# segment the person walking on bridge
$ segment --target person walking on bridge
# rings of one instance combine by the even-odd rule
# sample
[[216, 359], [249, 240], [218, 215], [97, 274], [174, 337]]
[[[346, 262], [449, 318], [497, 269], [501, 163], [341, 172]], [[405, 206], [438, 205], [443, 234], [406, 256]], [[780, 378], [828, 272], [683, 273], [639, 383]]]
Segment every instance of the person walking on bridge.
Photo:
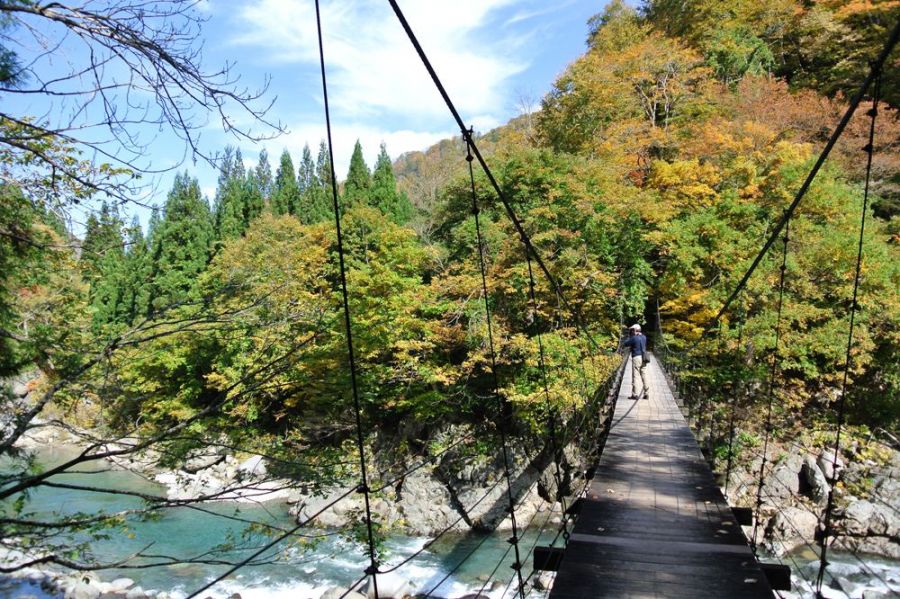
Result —
[[643, 394], [643, 399], [649, 399], [649, 389], [646, 378], [645, 370], [649, 361], [646, 357], [647, 351], [647, 342], [646, 338], [642, 333], [640, 324], [633, 324], [629, 329], [629, 337], [624, 343], [624, 347], [631, 350], [632, 374], [632, 393], [629, 399], [635, 400], [639, 398], [637, 383], [638, 376], [640, 376]]

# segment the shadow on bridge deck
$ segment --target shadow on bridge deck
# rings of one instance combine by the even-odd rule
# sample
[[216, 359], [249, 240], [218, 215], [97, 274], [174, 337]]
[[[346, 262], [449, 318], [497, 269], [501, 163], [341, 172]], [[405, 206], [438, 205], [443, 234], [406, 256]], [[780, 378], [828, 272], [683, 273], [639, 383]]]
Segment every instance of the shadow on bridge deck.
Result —
[[579, 597], [631, 599], [723, 598], [771, 598], [773, 593], [726, 501], [720, 492], [692, 434], [676, 404], [660, 367], [654, 359], [647, 370], [650, 400], [628, 400], [632, 385], [630, 367], [626, 368], [609, 438], [583, 505], [550, 595], [552, 599]]

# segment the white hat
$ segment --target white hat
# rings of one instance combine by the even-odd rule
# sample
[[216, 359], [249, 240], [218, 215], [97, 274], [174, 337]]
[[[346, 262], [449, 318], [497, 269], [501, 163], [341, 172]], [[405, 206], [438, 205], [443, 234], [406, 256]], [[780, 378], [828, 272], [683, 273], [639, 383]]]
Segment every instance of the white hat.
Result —
[[629, 328], [634, 330], [637, 331], [641, 331], [641, 326], [638, 324], [634, 324], [629, 327]]

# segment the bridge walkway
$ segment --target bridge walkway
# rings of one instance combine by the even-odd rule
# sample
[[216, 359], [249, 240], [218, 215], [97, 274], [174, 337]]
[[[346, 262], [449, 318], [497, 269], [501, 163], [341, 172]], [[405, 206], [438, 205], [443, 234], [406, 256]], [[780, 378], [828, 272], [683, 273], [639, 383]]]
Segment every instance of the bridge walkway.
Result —
[[550, 595], [551, 599], [585, 598], [648, 599], [708, 598], [727, 599], [772, 599], [773, 593], [766, 578], [757, 564], [741, 530], [715, 481], [678, 406], [656, 359], [647, 368], [650, 400], [630, 400], [631, 367], [626, 367], [609, 436], [598, 468], [585, 498]]

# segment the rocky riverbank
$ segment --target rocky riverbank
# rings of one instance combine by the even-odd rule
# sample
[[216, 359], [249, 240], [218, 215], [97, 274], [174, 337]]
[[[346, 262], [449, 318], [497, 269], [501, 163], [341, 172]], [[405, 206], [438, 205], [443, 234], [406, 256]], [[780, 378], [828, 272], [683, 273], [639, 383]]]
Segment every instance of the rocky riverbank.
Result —
[[[507, 486], [502, 452], [484, 453], [473, 451], [474, 444], [463, 443], [434, 455], [409, 456], [399, 462], [393, 449], [384, 448], [374, 453], [370, 472], [375, 490], [371, 507], [375, 519], [387, 528], [415, 536], [431, 536], [444, 531], [484, 531], [508, 529], [511, 525], [508, 509]], [[543, 515], [558, 520], [562, 505], [556, 501], [557, 477], [556, 464], [549, 452], [526, 448], [522, 439], [511, 443], [508, 454], [511, 473], [511, 493], [517, 506], [516, 517], [521, 526]], [[291, 510], [299, 522], [314, 518], [320, 526], [342, 527], [354, 520], [364, 510], [363, 497], [352, 491], [358, 482], [348, 480], [315, 494], [300, 495], [294, 499]], [[559, 472], [564, 496], [571, 500], [585, 474], [587, 459], [571, 447], [563, 451]], [[453, 440], [471, 436], [474, 432], [463, 426], [451, 426], [435, 436], [432, 443], [438, 446], [451, 446]]]
[[95, 574], [82, 572], [62, 574], [31, 568], [26, 568], [16, 571], [7, 579], [0, 582], [0, 592], [10, 592], [7, 596], [25, 599], [40, 597], [61, 597], [65, 599], [173, 599], [173, 595], [166, 591], [146, 590], [135, 584], [134, 580], [127, 578], [120, 578], [107, 582], [102, 581]]
[[[834, 548], [900, 560], [900, 452], [876, 441], [852, 443], [837, 459], [838, 480], [834, 494], [835, 505], [833, 527], [837, 537], [831, 540]], [[767, 461], [774, 465], [763, 484], [761, 517], [757, 541], [774, 554], [780, 556], [805, 546], [814, 545], [821, 535], [822, 518], [827, 501], [835, 456], [830, 450], [815, 450], [803, 451], [791, 446], [775, 447]], [[760, 457], [734, 472], [728, 486], [731, 504], [755, 507], [758, 487], [756, 480], [760, 466]]]

